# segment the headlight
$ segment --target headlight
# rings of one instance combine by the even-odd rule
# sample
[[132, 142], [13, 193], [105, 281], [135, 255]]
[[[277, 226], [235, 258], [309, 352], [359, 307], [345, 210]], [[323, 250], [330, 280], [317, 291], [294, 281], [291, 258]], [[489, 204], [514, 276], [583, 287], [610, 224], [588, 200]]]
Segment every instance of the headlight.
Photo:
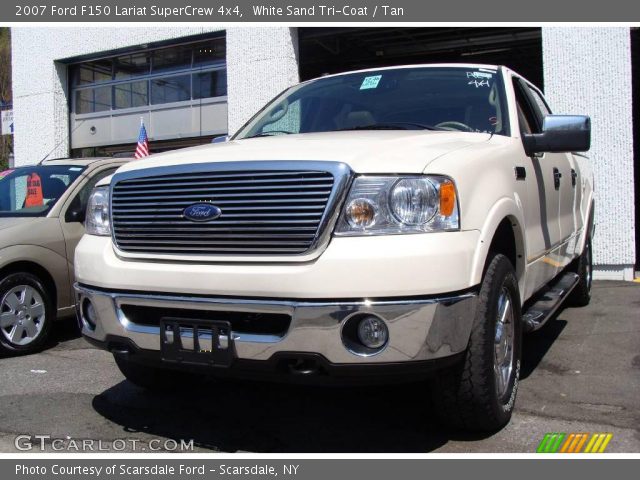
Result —
[[399, 180], [392, 188], [390, 195], [390, 208], [393, 214], [398, 221], [403, 224], [414, 226], [422, 225], [429, 221], [436, 214], [438, 205], [436, 188], [429, 180], [423, 179], [410, 178]]
[[336, 235], [369, 235], [417, 233], [458, 230], [460, 226], [455, 184], [450, 178], [442, 176], [404, 176], [400, 177], [362, 176], [356, 179], [350, 191], [336, 229]]
[[88, 201], [85, 226], [86, 228], [86, 233], [92, 235], [107, 236], [111, 234], [109, 214], [109, 187], [96, 187], [93, 191]]

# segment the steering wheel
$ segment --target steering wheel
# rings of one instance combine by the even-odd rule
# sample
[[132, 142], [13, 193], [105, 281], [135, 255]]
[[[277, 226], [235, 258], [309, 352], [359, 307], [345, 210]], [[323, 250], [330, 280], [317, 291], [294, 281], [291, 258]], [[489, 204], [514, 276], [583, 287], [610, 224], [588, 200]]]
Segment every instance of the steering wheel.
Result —
[[455, 121], [444, 121], [434, 126], [437, 128], [441, 128], [447, 130], [459, 131], [468, 132], [474, 132], [474, 129], [467, 125], [461, 122]]

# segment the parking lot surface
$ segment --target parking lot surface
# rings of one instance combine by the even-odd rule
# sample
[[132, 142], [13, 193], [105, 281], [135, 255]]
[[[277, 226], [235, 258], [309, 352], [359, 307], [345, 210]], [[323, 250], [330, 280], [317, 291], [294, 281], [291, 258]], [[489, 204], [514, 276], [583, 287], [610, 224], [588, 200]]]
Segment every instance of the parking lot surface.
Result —
[[541, 330], [525, 338], [520, 387], [513, 419], [507, 427], [492, 435], [467, 435], [444, 430], [432, 415], [428, 391], [421, 383], [378, 387], [328, 388], [245, 382], [207, 382], [189, 391], [164, 394], [147, 393], [124, 380], [110, 354], [95, 349], [78, 336], [73, 320], [58, 323], [55, 345], [36, 355], [0, 359], [0, 452], [11, 453], [19, 451], [32, 445], [31, 452], [60, 451], [173, 451], [180, 448], [180, 439], [193, 440], [193, 450], [207, 452], [477, 452], [534, 452], [546, 432], [609, 432], [614, 434], [606, 452], [640, 452], [640, 283], [595, 282], [592, 303], [582, 309], [564, 309]]

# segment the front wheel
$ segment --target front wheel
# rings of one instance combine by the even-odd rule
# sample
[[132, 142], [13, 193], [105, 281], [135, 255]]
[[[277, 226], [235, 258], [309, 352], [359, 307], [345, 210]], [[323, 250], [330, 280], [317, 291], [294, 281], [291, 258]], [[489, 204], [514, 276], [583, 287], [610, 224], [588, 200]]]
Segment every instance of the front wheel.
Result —
[[438, 373], [430, 387], [439, 416], [450, 427], [472, 431], [495, 431], [507, 424], [511, 417], [517, 392], [520, 367], [522, 328], [522, 317], [518, 285], [514, 269], [510, 261], [504, 255], [496, 254], [490, 260], [481, 286], [469, 343], [464, 359], [460, 364]]
[[22, 272], [9, 275], [0, 281], [0, 354], [14, 355], [32, 353], [36, 352], [45, 344], [55, 313], [55, 307], [48, 293], [39, 279], [30, 273]]

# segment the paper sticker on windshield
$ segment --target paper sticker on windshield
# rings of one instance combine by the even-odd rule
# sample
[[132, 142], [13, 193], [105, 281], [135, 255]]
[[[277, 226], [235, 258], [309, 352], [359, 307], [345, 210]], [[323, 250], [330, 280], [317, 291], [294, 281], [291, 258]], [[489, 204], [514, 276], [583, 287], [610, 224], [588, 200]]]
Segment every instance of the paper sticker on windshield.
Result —
[[472, 72], [466, 72], [466, 74], [467, 78], [484, 79], [491, 79], [493, 76], [493, 74], [480, 71], [474, 71]]
[[378, 85], [382, 77], [382, 75], [374, 75], [376, 76], [371, 76], [365, 77], [360, 87], [360, 90], [377, 88]]
[[82, 167], [73, 167], [69, 168], [69, 171], [81, 171], [82, 169]]
[[43, 194], [41, 177], [36, 173], [32, 173], [27, 180], [27, 196], [25, 202], [25, 208], [31, 207], [42, 206], [44, 205], [44, 201]]
[[11, 169], [10, 169], [0, 172], [0, 179], [1, 179], [7, 176], [13, 172], [15, 170]]
[[490, 84], [489, 80], [493, 78], [493, 74], [485, 72], [479, 71], [469, 71], [465, 73], [468, 80], [468, 85], [473, 85], [477, 88], [485, 87], [489, 88]]

